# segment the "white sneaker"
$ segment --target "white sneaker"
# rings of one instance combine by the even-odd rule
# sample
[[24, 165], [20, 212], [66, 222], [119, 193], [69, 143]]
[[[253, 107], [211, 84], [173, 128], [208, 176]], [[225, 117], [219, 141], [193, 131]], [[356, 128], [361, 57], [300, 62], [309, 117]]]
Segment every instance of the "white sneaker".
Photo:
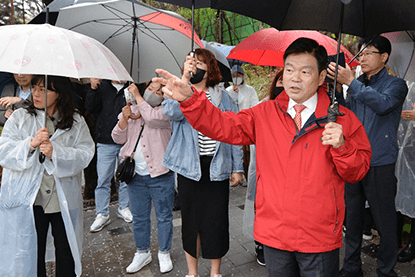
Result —
[[101, 231], [104, 227], [111, 223], [111, 220], [109, 214], [105, 216], [101, 214], [98, 214], [96, 218], [90, 228], [90, 232], [97, 232]]
[[133, 217], [129, 207], [126, 208], [121, 210], [119, 207], [117, 211], [117, 216], [118, 218], [122, 218], [125, 222], [130, 223], [132, 222]]
[[162, 253], [158, 252], [158, 256], [160, 271], [161, 273], [165, 273], [170, 271], [173, 269], [173, 265], [171, 260], [170, 255], [169, 253]]
[[126, 268], [126, 272], [129, 273], [133, 273], [137, 272], [152, 261], [152, 259], [150, 251], [143, 253], [136, 252], [134, 256], [133, 260], [130, 265]]

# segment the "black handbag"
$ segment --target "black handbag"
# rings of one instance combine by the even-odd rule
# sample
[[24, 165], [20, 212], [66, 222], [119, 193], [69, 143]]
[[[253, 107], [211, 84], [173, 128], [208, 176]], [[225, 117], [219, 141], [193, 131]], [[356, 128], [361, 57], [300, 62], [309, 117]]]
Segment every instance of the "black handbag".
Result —
[[139, 142], [144, 128], [144, 124], [143, 123], [140, 133], [138, 137], [137, 142], [131, 155], [123, 160], [119, 165], [114, 176], [114, 180], [118, 183], [120, 182], [124, 182], [127, 184], [129, 184], [133, 178], [135, 174], [135, 163], [134, 159], [135, 149], [136, 149]]

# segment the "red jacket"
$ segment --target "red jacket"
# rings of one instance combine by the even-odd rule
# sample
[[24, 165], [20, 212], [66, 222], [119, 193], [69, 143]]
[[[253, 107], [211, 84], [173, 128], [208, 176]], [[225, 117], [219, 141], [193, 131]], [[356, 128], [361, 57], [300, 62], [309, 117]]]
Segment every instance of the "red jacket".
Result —
[[252, 143], [256, 145], [257, 192], [255, 201], [256, 209], [254, 236], [256, 240], [268, 246], [283, 250], [310, 253], [326, 252], [342, 247], [342, 226], [345, 212], [344, 193], [345, 182], [355, 183], [365, 176], [370, 166], [371, 150], [367, 136], [361, 123], [351, 111], [341, 106], [340, 111], [346, 114], [337, 118], [337, 122], [343, 126], [345, 144], [336, 150], [331, 146], [324, 146], [320, 140], [327, 120], [327, 108], [330, 102], [325, 91], [321, 88], [318, 92], [318, 102], [316, 110], [298, 134], [293, 120], [287, 112], [289, 98], [284, 91], [273, 101], [268, 101], [238, 113], [228, 112], [223, 113], [212, 105], [202, 93], [196, 91], [190, 99], [181, 103], [182, 112], [193, 127], [212, 139], [232, 144], [246, 145]]

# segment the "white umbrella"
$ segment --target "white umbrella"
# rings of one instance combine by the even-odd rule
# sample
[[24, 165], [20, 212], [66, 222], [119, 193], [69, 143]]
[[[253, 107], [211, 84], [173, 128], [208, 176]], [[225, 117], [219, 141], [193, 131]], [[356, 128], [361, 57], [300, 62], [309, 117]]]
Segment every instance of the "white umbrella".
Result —
[[415, 53], [415, 31], [403, 31], [401, 32], [396, 32], [386, 33], [382, 35], [386, 37], [391, 41], [392, 47], [392, 51], [387, 64], [390, 69], [394, 72], [401, 78], [406, 79], [404, 80], [415, 82], [415, 61], [414, 57]]
[[[56, 25], [93, 37], [108, 47], [119, 58], [126, 68], [130, 69], [130, 74], [137, 83], [145, 82], [154, 77], [156, 68], [163, 68], [177, 75], [181, 74], [181, 68], [186, 56], [191, 49], [191, 39], [192, 35], [191, 24], [175, 13], [159, 10], [134, 0], [117, 0], [98, 3], [84, 3], [60, 9]], [[203, 48], [203, 45], [195, 33], [195, 43]]]
[[46, 24], [39, 25], [35, 24], [28, 24], [24, 25], [14, 25], [0, 26], [0, 36], [2, 39], [0, 46], [0, 71], [10, 72], [20, 74], [32, 74], [66, 76], [79, 79], [82, 78], [97, 78], [121, 81], [132, 80], [126, 69], [118, 59], [109, 49], [99, 42], [94, 39], [78, 33], [61, 28]]
[[[48, 76], [53, 75], [77, 78], [97, 78], [121, 81], [133, 81], [127, 71], [114, 54], [106, 47], [94, 39], [78, 33], [47, 24], [37, 25], [28, 24], [30, 25], [14, 25], [0, 26], [0, 35], [2, 42], [0, 45], [0, 71], [4, 71], [19, 74], [35, 74]], [[47, 97], [45, 97], [45, 104], [44, 127], [46, 123], [47, 114], [46, 110], [47, 104]], [[47, 92], [47, 78], [45, 81], [45, 95]], [[39, 160], [43, 163], [44, 157], [43, 153]]]

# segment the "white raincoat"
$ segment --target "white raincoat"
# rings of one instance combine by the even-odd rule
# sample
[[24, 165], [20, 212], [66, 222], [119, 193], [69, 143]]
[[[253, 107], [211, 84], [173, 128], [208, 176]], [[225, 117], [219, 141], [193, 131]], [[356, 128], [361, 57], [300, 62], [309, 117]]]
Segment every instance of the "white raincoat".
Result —
[[36, 117], [31, 115], [24, 109], [19, 109], [14, 112], [5, 125], [0, 138], [0, 164], [3, 168], [0, 199], [0, 276], [37, 276], [37, 239], [33, 211], [33, 205], [39, 189], [44, 170], [54, 176], [62, 216], [69, 243], [75, 263], [75, 271], [78, 277], [82, 272], [81, 262], [83, 235], [83, 205], [81, 187], [82, 170], [87, 167], [94, 154], [95, 147], [85, 120], [78, 114], [74, 115], [75, 122], [70, 130], [57, 129], [50, 140], [53, 147], [52, 159], [46, 158], [42, 165], [39, 161], [39, 148], [30, 156], [30, 142], [37, 132], [43, 125], [44, 111], [39, 111]]
[[239, 111], [243, 109], [247, 109], [252, 107], [258, 104], [259, 102], [257, 94], [254, 88], [248, 85], [245, 82], [241, 85], [239, 85], [239, 92], [235, 92], [233, 89], [233, 86], [229, 86], [226, 90], [229, 95], [236, 104], [238, 105]]

